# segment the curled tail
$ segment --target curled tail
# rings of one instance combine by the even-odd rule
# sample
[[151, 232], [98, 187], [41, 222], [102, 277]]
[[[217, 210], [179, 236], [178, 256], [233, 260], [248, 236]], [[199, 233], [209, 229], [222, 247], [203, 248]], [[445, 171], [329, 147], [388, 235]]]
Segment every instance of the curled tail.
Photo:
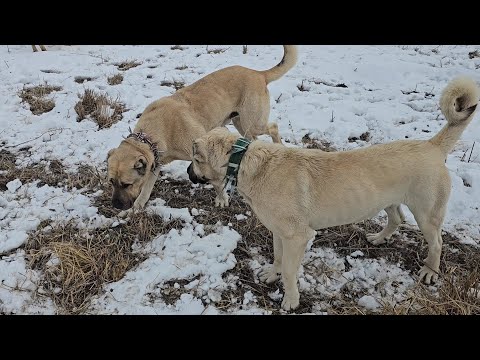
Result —
[[471, 78], [461, 77], [451, 81], [443, 91], [440, 100], [440, 108], [448, 123], [434, 137], [430, 139], [430, 142], [440, 147], [446, 156], [451, 151], [461, 136], [463, 132], [472, 119], [476, 109], [479, 99], [480, 91], [477, 85]]
[[284, 49], [284, 55], [281, 61], [274, 67], [268, 70], [262, 71], [258, 71], [265, 76], [267, 84], [280, 78], [285, 74], [296, 64], [297, 60], [298, 51], [297, 50], [297, 46], [293, 45], [283, 45]]

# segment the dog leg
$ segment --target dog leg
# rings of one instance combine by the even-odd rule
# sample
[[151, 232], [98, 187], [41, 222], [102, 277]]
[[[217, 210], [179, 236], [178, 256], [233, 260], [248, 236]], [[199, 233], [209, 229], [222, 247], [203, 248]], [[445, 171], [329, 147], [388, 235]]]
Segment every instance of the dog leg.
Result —
[[44, 45], [39, 45], [42, 51], [47, 51], [47, 50]]
[[35, 45], [31, 45], [33, 50], [33, 52], [37, 52], [38, 51]]
[[420, 270], [419, 273], [420, 280], [424, 280], [425, 284], [436, 283], [438, 279], [440, 260], [442, 239], [439, 236], [440, 230], [434, 224], [428, 223], [423, 224], [419, 226], [424, 236], [428, 243], [428, 249], [429, 247], [427, 258], [424, 260], [425, 264]]
[[276, 143], [282, 144], [278, 129], [278, 125], [275, 123], [269, 123], [268, 126], [268, 133], [272, 138], [273, 142]]
[[274, 256], [274, 261], [273, 266], [264, 269], [259, 275], [261, 281], [268, 283], [274, 282], [280, 278], [280, 275], [282, 266], [282, 262], [283, 250], [282, 241], [277, 234], [273, 234]]
[[237, 130], [242, 136], [245, 136], [245, 131], [242, 126], [241, 124], [240, 117], [238, 116], [234, 118], [233, 117], [232, 122], [234, 126]]
[[[428, 244], [428, 254], [426, 259], [424, 260], [425, 264], [419, 271], [420, 280], [423, 280], [425, 284], [435, 283], [438, 279], [441, 253], [443, 240], [441, 233], [441, 228], [446, 210], [445, 204], [439, 205], [438, 203], [429, 211], [424, 211], [420, 208], [410, 208], [420, 229], [422, 232]], [[448, 199], [448, 197], [438, 197], [437, 199]]]
[[153, 188], [156, 181], [160, 172], [160, 167], [158, 166], [153, 172], [149, 172], [146, 176], [148, 176], [147, 180], [142, 188], [140, 195], [137, 198], [134, 203], [133, 208], [137, 210], [139, 209], [143, 209], [146, 203], [149, 199]]
[[397, 229], [400, 223], [403, 221], [402, 218], [404, 219], [404, 215], [401, 209], [400, 205], [393, 205], [385, 208], [388, 218], [388, 222], [385, 228], [381, 232], [373, 234], [367, 234], [367, 240], [374, 245], [379, 245], [385, 243]]
[[282, 303], [282, 308], [285, 310], [292, 310], [298, 307], [299, 303], [299, 293], [297, 283], [297, 276], [300, 265], [303, 258], [308, 241], [315, 236], [315, 231], [311, 229], [305, 229], [304, 231], [296, 232], [295, 236], [282, 238], [283, 253], [282, 260], [282, 280], [285, 290], [285, 294]]
[[215, 206], [223, 208], [224, 207], [228, 207], [229, 205], [229, 198], [224, 188], [223, 184], [212, 184], [217, 194], [216, 198], [215, 199]]

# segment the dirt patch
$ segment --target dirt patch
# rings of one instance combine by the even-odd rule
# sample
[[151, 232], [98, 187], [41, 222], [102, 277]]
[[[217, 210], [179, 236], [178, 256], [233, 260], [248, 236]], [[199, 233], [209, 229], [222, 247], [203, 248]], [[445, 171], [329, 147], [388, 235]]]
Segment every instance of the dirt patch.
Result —
[[207, 54], [218, 54], [223, 53], [229, 49], [230, 48], [219, 48], [209, 49], [207, 45], [207, 49], [206, 47]]
[[469, 59], [471, 59], [475, 58], [480, 57], [480, 52], [477, 50], [473, 51], [468, 53]]
[[86, 89], [83, 95], [79, 94], [80, 100], [75, 106], [74, 108], [77, 114], [77, 122], [81, 121], [86, 118], [89, 117], [98, 124], [99, 129], [107, 128], [119, 121], [123, 118], [122, 113], [126, 111], [125, 105], [117, 99], [113, 99], [108, 96], [109, 95], [97, 93], [91, 89]]
[[74, 79], [75, 82], [81, 84], [85, 83], [83, 82], [88, 82], [93, 80], [95, 79], [94, 77], [84, 76], [76, 76]]
[[118, 70], [122, 71], [126, 71], [130, 69], [138, 66], [141, 65], [141, 62], [138, 62], [134, 60], [130, 61], [125, 61], [120, 63], [116, 63], [113, 65], [117, 66]]
[[22, 101], [28, 103], [30, 107], [30, 111], [35, 115], [39, 115], [51, 111], [55, 107], [55, 103], [53, 99], [46, 97], [50, 94], [55, 91], [60, 91], [62, 88], [59, 86], [53, 86], [47, 84], [43, 85], [39, 85], [30, 87], [24, 87], [18, 94]]

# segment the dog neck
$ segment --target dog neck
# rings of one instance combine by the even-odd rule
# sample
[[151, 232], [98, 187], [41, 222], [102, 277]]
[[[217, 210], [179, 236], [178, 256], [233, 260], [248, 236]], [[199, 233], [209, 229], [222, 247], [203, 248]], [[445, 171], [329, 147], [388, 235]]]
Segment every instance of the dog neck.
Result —
[[240, 138], [233, 144], [232, 148], [230, 158], [229, 158], [227, 170], [225, 178], [225, 186], [227, 193], [232, 192], [237, 184], [238, 178], [238, 173], [240, 166], [241, 161], [246, 152], [251, 141], [245, 138]]
[[149, 146], [154, 158], [152, 169], [153, 171], [158, 165], [159, 167], [160, 157], [160, 153], [157, 147], [157, 144], [154, 142], [152, 140], [146, 133], [142, 132], [138, 132], [134, 133], [130, 133], [127, 137], [126, 139], [132, 138], [133, 139], [140, 142], [148, 145]]

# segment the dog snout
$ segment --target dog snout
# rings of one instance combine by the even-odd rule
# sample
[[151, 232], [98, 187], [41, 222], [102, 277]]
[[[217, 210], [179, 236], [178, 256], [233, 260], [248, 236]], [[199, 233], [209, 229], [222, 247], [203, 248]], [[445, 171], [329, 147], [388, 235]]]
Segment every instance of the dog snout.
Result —
[[113, 198], [115, 199], [112, 199], [112, 204], [114, 208], [122, 210], [127, 210], [132, 207], [133, 202], [131, 201], [123, 201], [117, 198]]
[[193, 169], [192, 163], [188, 166], [187, 171], [188, 175], [191, 182], [195, 184], [197, 184], [199, 181], [199, 179], [194, 172]]
[[113, 207], [119, 209], [123, 209], [124, 205], [123, 202], [118, 199], [112, 199], [112, 203]]

